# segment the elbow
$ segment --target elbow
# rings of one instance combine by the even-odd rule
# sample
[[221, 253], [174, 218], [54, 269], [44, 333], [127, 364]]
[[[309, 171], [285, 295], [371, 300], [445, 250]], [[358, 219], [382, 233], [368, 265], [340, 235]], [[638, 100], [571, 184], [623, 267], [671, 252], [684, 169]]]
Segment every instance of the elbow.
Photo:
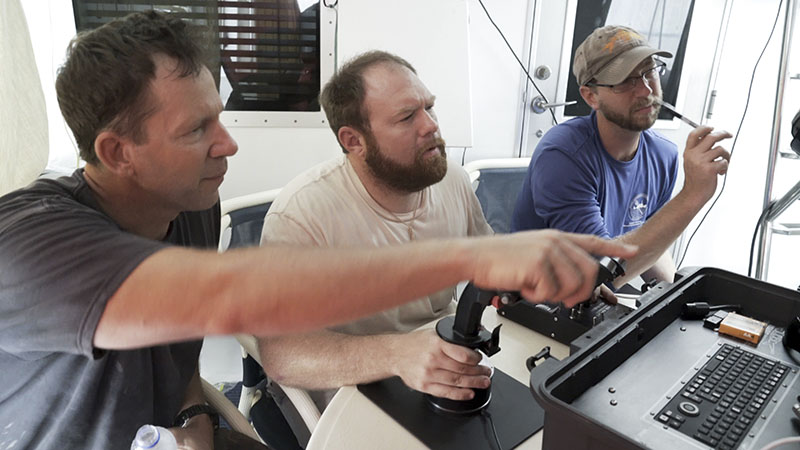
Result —
[[271, 380], [282, 385], [293, 386], [294, 378], [291, 373], [289, 361], [285, 360], [285, 352], [281, 351], [281, 347], [279, 343], [266, 339], [258, 339], [258, 351], [262, 367], [264, 371]]
[[293, 382], [293, 378], [284, 370], [280, 366], [266, 365], [264, 367], [264, 372], [268, 375], [269, 379], [283, 386], [289, 386], [296, 387], [296, 383]]

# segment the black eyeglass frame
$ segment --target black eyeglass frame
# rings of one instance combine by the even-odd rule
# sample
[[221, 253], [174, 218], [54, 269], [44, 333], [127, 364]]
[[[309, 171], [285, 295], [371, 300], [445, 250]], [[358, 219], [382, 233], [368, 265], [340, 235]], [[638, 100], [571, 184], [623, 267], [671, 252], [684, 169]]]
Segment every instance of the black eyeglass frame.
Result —
[[[629, 92], [637, 87], [639, 80], [641, 80], [649, 84], [658, 80], [666, 73], [667, 64], [664, 61], [656, 60], [653, 61], [657, 64], [653, 67], [643, 71], [638, 76], [630, 77], [617, 84], [605, 84], [590, 82], [588, 82], [584, 85], [592, 87], [605, 87], [610, 89], [615, 93], [619, 94]], [[653, 73], [658, 73], [658, 78], [653, 77], [653, 80], [648, 80], [647, 75]]]

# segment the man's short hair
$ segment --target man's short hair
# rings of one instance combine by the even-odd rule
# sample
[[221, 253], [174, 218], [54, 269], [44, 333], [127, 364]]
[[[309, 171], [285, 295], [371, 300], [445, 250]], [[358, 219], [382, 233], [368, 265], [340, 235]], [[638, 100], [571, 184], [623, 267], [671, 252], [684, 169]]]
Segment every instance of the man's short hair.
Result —
[[155, 106], [148, 93], [150, 82], [155, 78], [156, 64], [153, 56], [160, 54], [177, 61], [175, 73], [181, 77], [198, 75], [204, 63], [204, 31], [179, 19], [153, 11], [141, 13], [135, 13], [113, 21], [93, 30], [80, 33], [68, 44], [66, 63], [59, 69], [56, 81], [57, 96], [62, 115], [74, 134], [81, 156], [89, 164], [99, 164], [94, 148], [95, 138], [104, 130], [112, 130], [122, 136], [129, 136], [137, 143], [145, 142], [142, 125]]
[[[324, 110], [331, 129], [338, 137], [338, 130], [344, 126], [349, 126], [363, 133], [370, 132], [368, 113], [363, 105], [365, 96], [363, 73], [371, 67], [380, 64], [396, 64], [407, 68], [416, 74], [414, 67], [406, 60], [389, 52], [375, 50], [358, 55], [341, 66], [324, 87], [320, 95], [320, 103]], [[345, 154], [348, 150], [340, 143]]]

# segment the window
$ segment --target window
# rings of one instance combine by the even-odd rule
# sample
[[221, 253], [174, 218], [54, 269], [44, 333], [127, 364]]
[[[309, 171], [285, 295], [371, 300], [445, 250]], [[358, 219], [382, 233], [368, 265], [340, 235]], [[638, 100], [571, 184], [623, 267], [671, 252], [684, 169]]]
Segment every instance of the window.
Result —
[[327, 80], [333, 69], [332, 39], [320, 38], [325, 34], [332, 37], [333, 22], [329, 8], [321, 7], [319, 1], [307, 0], [272, 0], [250, 1], [192, 0], [161, 2], [126, 0], [106, 1], [72, 0], [77, 31], [95, 28], [113, 19], [138, 11], [153, 9], [173, 14], [195, 24], [208, 27], [212, 33], [211, 41], [214, 48], [209, 54], [210, 65], [224, 103], [229, 126], [324, 126], [325, 122], [318, 100], [322, 80]]

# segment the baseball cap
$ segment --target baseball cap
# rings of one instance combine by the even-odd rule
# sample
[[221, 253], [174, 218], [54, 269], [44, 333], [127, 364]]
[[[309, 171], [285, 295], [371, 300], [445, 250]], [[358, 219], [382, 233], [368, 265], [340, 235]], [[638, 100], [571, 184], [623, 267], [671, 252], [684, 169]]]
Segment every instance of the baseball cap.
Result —
[[618, 84], [625, 80], [636, 67], [644, 60], [653, 55], [657, 55], [669, 58], [673, 56], [670, 52], [650, 47], [646, 39], [633, 29], [622, 26], [609, 25], [594, 30], [577, 48], [573, 65], [573, 71], [580, 87], [594, 79], [601, 84]]

